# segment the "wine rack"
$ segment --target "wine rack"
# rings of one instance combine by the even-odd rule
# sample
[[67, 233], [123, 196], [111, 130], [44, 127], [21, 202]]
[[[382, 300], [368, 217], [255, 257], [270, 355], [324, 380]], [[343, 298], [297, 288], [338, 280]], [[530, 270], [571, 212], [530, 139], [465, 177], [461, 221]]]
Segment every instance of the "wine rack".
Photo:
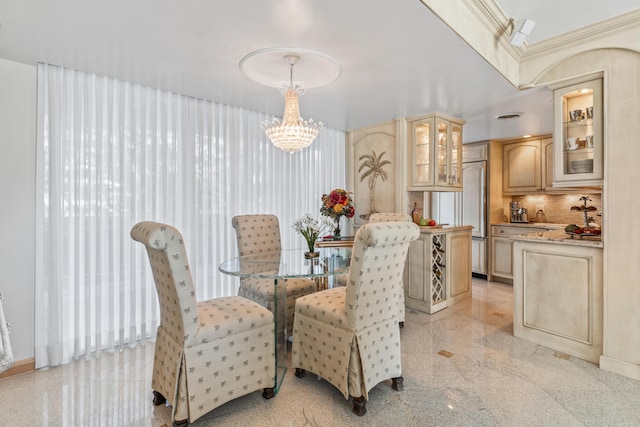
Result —
[[445, 247], [446, 243], [446, 234], [434, 234], [432, 237], [432, 249], [431, 253], [432, 275], [431, 298], [434, 305], [446, 300], [446, 281], [445, 283], [446, 273], [445, 258], [446, 251]]

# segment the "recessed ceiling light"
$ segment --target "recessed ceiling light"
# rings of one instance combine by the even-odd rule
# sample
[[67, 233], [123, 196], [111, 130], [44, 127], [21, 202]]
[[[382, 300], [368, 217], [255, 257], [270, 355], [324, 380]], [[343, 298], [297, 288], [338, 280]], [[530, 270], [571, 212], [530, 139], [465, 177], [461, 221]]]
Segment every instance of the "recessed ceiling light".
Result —
[[513, 119], [521, 117], [524, 113], [520, 112], [511, 112], [496, 116], [496, 119], [500, 120]]

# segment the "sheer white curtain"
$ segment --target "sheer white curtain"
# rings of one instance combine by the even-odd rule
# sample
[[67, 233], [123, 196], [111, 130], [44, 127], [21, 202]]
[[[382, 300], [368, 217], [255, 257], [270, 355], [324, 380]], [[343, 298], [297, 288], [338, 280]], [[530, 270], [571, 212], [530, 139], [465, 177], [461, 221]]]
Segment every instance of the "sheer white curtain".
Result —
[[260, 124], [268, 115], [45, 64], [38, 65], [38, 113], [36, 303], [36, 367], [61, 364], [87, 354], [153, 337], [158, 323], [158, 304], [145, 250], [129, 238], [130, 228], [140, 220], [154, 220], [175, 225], [185, 237], [198, 299], [236, 294], [239, 279], [221, 274], [216, 268], [223, 260], [236, 256], [235, 235], [230, 222], [235, 214], [272, 213], [279, 216], [284, 247], [304, 247], [303, 240], [290, 229], [296, 217], [308, 212], [319, 216], [320, 196], [337, 187], [345, 188], [345, 133], [324, 128], [312, 146], [294, 155], [276, 149], [261, 131]]

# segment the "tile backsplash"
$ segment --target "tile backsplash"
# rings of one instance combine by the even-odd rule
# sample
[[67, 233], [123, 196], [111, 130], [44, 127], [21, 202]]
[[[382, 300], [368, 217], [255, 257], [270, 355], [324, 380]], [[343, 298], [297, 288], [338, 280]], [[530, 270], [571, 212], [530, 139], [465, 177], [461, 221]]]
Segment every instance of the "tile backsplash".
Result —
[[[544, 220], [539, 222], [562, 223], [573, 223], [581, 225], [583, 221], [583, 213], [570, 210], [571, 206], [580, 206], [583, 202], [579, 199], [584, 194], [571, 194], [569, 195], [538, 195], [516, 196], [512, 197], [512, 201], [518, 201], [520, 206], [528, 209], [528, 216], [530, 221], [536, 221], [537, 206], [544, 205]], [[597, 208], [592, 215], [595, 219], [595, 223], [602, 224], [601, 217], [597, 215], [602, 212], [602, 199], [601, 194], [586, 194], [592, 199], [588, 204]]]

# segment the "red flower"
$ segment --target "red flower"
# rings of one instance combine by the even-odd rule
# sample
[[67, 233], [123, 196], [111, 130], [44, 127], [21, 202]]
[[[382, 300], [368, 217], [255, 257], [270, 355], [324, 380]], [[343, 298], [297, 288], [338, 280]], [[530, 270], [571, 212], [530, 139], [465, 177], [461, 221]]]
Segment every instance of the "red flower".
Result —
[[355, 214], [355, 208], [351, 197], [351, 193], [349, 193], [343, 189], [336, 189], [327, 194], [323, 194], [322, 199], [323, 205], [320, 210], [323, 215], [328, 216], [337, 221], [340, 216], [347, 216], [347, 218], [352, 218]]
[[343, 203], [343, 199], [342, 195], [338, 193], [335, 190], [331, 192], [329, 196], [330, 202], [334, 205], [338, 203]]

